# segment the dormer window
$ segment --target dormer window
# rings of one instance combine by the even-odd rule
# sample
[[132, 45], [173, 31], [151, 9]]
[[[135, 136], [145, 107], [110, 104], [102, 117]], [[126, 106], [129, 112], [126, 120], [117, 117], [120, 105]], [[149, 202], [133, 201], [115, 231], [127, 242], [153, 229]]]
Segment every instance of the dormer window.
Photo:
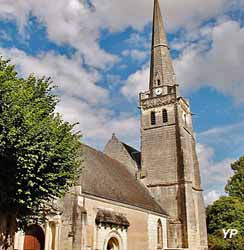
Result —
[[155, 111], [152, 111], [151, 114], [151, 125], [156, 125], [156, 115]]
[[168, 113], [166, 109], [163, 109], [162, 114], [163, 123], [167, 123], [168, 121]]

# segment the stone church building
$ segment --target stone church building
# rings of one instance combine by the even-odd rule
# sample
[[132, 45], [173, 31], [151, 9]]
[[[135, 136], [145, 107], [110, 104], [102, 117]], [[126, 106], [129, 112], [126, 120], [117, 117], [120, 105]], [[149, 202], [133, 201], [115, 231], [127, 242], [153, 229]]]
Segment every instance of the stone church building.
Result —
[[200, 177], [199, 165], [196, 153], [196, 148], [189, 102], [180, 95], [173, 67], [158, 0], [154, 0], [154, 8], [149, 89], [139, 95], [141, 115], [141, 152], [126, 144], [113, 135], [105, 147], [104, 152], [100, 152], [88, 146], [84, 146], [83, 150], [84, 158], [84, 166], [79, 185], [73, 188], [62, 200], [56, 201], [54, 210], [49, 213], [46, 225], [30, 225], [26, 233], [16, 233], [14, 249], [19, 250], [162, 250], [166, 249], [207, 250], [207, 237], [204, 205]]

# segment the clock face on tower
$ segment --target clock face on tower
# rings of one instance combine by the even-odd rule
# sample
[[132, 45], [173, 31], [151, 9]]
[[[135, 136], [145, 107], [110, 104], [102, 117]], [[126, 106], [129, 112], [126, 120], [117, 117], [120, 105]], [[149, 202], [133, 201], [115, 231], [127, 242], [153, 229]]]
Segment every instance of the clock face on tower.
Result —
[[162, 88], [156, 88], [155, 90], [155, 94], [158, 96], [162, 94]]

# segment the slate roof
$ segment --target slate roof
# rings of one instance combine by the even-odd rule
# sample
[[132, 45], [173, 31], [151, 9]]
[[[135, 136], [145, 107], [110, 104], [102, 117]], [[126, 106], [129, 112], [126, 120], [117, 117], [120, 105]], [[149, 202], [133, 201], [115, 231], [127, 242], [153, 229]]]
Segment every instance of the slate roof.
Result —
[[156, 201], [152, 197], [149, 192], [143, 184], [136, 180], [134, 176], [127, 170], [127, 167], [115, 160], [109, 157], [103, 153], [92, 148], [88, 146], [84, 146], [83, 149], [84, 161], [82, 175], [80, 179], [83, 193], [92, 195], [110, 200], [115, 201], [144, 209], [165, 215], [167, 214]]
[[122, 142], [121, 142], [122, 144], [130, 155], [132, 159], [136, 162], [138, 169], [141, 169], [141, 152], [140, 152], [134, 148]]

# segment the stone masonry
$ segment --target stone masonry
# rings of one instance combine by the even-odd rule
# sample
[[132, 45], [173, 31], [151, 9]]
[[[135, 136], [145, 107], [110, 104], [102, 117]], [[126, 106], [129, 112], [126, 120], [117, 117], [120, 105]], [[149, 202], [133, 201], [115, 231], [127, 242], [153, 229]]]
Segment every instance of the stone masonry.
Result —
[[170, 217], [168, 233], [169, 237], [168, 248], [183, 248], [191, 250], [200, 250], [207, 249], [207, 237], [204, 206], [201, 186], [199, 166], [196, 153], [190, 107], [188, 101], [179, 95], [179, 86], [177, 85], [170, 55], [158, 0], [155, 0], [154, 11], [152, 42], [151, 71], [149, 87], [149, 91], [140, 94], [141, 119], [141, 151], [142, 163], [141, 178], [152, 194], [162, 207], [166, 210]]

